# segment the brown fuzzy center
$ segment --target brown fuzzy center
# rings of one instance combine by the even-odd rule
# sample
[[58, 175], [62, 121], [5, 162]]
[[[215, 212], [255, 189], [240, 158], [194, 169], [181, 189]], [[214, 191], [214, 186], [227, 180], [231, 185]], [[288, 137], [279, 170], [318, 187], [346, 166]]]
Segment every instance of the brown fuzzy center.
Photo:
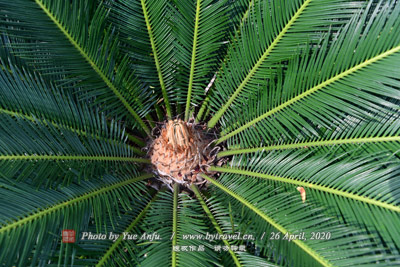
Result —
[[170, 120], [163, 127], [159, 136], [152, 142], [150, 153], [150, 158], [154, 168], [158, 173], [161, 179], [165, 182], [170, 184], [176, 182], [181, 184], [202, 183], [203, 179], [197, 174], [200, 172], [207, 173], [207, 168], [215, 158], [215, 149], [211, 148], [210, 143], [214, 140], [207, 136], [205, 131], [206, 127], [198, 124], [185, 122], [181, 120]]

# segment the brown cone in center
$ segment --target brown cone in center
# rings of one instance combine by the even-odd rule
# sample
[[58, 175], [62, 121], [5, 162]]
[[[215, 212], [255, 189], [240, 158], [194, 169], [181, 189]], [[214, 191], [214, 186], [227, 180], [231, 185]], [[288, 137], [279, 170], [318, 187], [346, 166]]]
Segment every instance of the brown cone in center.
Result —
[[187, 184], [204, 181], [201, 177], [197, 175], [200, 171], [205, 172], [206, 167], [215, 159], [215, 155], [211, 157], [212, 150], [209, 145], [213, 140], [206, 135], [202, 126], [194, 123], [189, 123], [178, 119], [168, 121], [162, 129], [159, 137], [154, 140], [152, 146], [150, 153], [151, 162], [164, 182], [171, 183], [174, 181], [183, 184]]

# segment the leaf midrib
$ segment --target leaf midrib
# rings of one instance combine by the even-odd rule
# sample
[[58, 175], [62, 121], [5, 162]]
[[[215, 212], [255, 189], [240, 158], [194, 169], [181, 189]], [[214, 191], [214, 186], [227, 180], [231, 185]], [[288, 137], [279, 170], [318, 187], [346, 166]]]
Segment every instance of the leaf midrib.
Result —
[[[211, 222], [216, 230], [221, 236], [225, 234], [219, 225], [213, 214], [206, 203], [201, 194], [197, 186], [193, 184], [192, 183], [191, 187], [196, 196], [200, 203], [203, 208], [204, 211], [209, 218]], [[229, 252], [234, 262], [237, 267], [241, 267], [242, 266], [236, 254], [233, 250], [229, 249]], [[227, 239], [222, 239], [223, 243], [229, 248], [232, 247]]]
[[[202, 120], [203, 114], [210, 100], [211, 90], [212, 92], [213, 87], [211, 86], [206, 94], [207, 94], [200, 108], [196, 118], [196, 122], [198, 122]], [[241, 19], [240, 23], [235, 32], [235, 35], [234, 40], [237, 40], [239, 35], [240, 35], [241, 31], [240, 31], [242, 26], [248, 17], [250, 10], [253, 5], [253, 0], [250, 0], [248, 6]], [[221, 72], [224, 63], [227, 62], [228, 58], [229, 58], [229, 54], [225, 54], [224, 58], [222, 62], [223, 63], [218, 69], [215, 74], [215, 76], [211, 79], [214, 79], [213, 83], [218, 79], [217, 74]]]
[[127, 157], [109, 156], [93, 156], [73, 155], [0, 155], [0, 160], [24, 160], [29, 161], [36, 160], [40, 161], [45, 160], [51, 161], [55, 160], [56, 161], [126, 161], [131, 162], [150, 163], [150, 160], [142, 158]]
[[[50, 121], [51, 125], [58, 129], [66, 129], [79, 135], [86, 137], [92, 136], [97, 139], [100, 140], [104, 140], [110, 143], [116, 142], [116, 140], [110, 139], [93, 134], [89, 134], [85, 131], [80, 129], [73, 128], [73, 127], [60, 124], [53, 121]], [[9, 115], [13, 117], [18, 117], [29, 121], [34, 122], [37, 120], [45, 125], [48, 125], [47, 121], [43, 120], [36, 119], [32, 116], [24, 114], [25, 113], [17, 112], [0, 108], [0, 115], [1, 113]], [[138, 138], [129, 134], [130, 133], [125, 133], [128, 137], [128, 139], [137, 144], [141, 146], [142, 146], [146, 144]], [[128, 145], [127, 146], [139, 155], [144, 155], [145, 153], [139, 149], [135, 147]]]
[[150, 42], [156, 67], [162, 92], [166, 109], [168, 118], [171, 119], [172, 117], [171, 108], [168, 97], [166, 87], [164, 81], [163, 75], [155, 43], [153, 32], [150, 21], [145, 0], [141, 0], [141, 3], [144, 17], [148, 32]]
[[210, 170], [219, 172], [228, 173], [240, 174], [241, 175], [257, 177], [270, 180], [275, 181], [297, 185], [306, 188], [308, 188], [340, 196], [346, 198], [354, 199], [354, 200], [366, 203], [377, 206], [397, 212], [400, 212], [400, 207], [395, 205], [358, 195], [333, 188], [312, 183], [299, 181], [294, 179], [271, 175], [254, 172], [239, 169], [223, 167], [211, 167]]
[[256, 118], [235, 130], [226, 135], [225, 135], [218, 139], [217, 144], [218, 144], [226, 140], [250, 127], [264, 119], [272, 115], [296, 102], [312, 94], [321, 89], [326, 87], [331, 84], [363, 68], [378, 61], [395, 53], [400, 51], [400, 45], [369, 59], [345, 71], [340, 73], [321, 83], [296, 96], [274, 108], [268, 111], [262, 115]]
[[[132, 230], [144, 216], [152, 204], [158, 196], [157, 192], [154, 196], [143, 209], [136, 217], [127, 228], [123, 231], [124, 233], [131, 232]], [[120, 235], [118, 238], [106, 252], [96, 265], [96, 267], [103, 266], [104, 266], [106, 262], [108, 259], [116, 249], [124, 240], [123, 235]]]
[[82, 195], [71, 200], [66, 201], [55, 205], [55, 206], [42, 210], [40, 210], [36, 213], [28, 216], [10, 224], [0, 228], [0, 234], [7, 231], [44, 216], [47, 214], [51, 213], [69, 206], [96, 196], [113, 190], [127, 185], [133, 183], [149, 178], [153, 177], [153, 174], [143, 174], [143, 175], [130, 179], [111, 185], [107, 186], [86, 194]]
[[[239, 195], [216, 180], [202, 173], [201, 176], [226, 193], [230, 195], [239, 201], [250, 209], [283, 234], [290, 233], [289, 231], [285, 229], [285, 228], [263, 212], [244, 198]], [[322, 265], [325, 266], [331, 266], [333, 265], [324, 258], [313, 249], [311, 248], [300, 239], [296, 239], [291, 241], [297, 245]]]
[[144, 122], [140, 117], [133, 109], [110, 80], [107, 77], [90, 57], [86, 52], [72, 36], [64, 26], [57, 19], [47, 7], [43, 4], [41, 0], [35, 0], [36, 3], [44, 12], [59, 29], [69, 41], [78, 51], [82, 56], [90, 65], [93, 69], [123, 104], [125, 107], [137, 121], [141, 126], [146, 133], [150, 135], [150, 130]]
[[218, 153], [218, 157], [222, 157], [227, 156], [242, 154], [253, 153], [261, 151], [284, 150], [288, 149], [305, 148], [309, 147], [328, 146], [347, 144], [373, 143], [386, 142], [400, 142], [400, 136], [385, 136], [381, 137], [374, 137], [352, 138], [346, 139], [326, 140], [305, 142], [295, 143], [276, 145], [254, 148], [236, 149], [226, 150]]
[[210, 128], [214, 127], [222, 116], [233, 102], [247, 84], [265, 60], [267, 59], [271, 52], [280, 41], [293, 24], [298, 18], [311, 1], [312, 0], [306, 0], [289, 21], [274, 40], [268, 47], [267, 49], [252, 68], [248, 73], [245, 78], [225, 104], [211, 119], [208, 123], [208, 127]]
[[185, 121], [189, 121], [189, 111], [190, 107], [192, 90], [194, 78], [195, 66], [196, 61], [197, 45], [198, 32], [199, 28], [200, 12], [201, 0], [197, 0], [196, 12], [195, 19], [195, 23], [193, 40], [193, 44], [191, 62], [190, 72], [188, 88], [187, 100], [186, 104], [185, 115]]

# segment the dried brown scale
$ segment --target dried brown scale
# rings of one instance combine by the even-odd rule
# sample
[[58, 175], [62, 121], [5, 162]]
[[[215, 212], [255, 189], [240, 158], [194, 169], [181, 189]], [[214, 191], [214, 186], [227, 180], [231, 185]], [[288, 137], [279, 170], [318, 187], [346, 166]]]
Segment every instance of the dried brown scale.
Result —
[[191, 183], [202, 185], [207, 182], [198, 173], [204, 173], [208, 175], [213, 175], [213, 172], [208, 171], [208, 167], [212, 165], [220, 165], [223, 163], [216, 156], [220, 148], [218, 147], [212, 147], [216, 136], [206, 132], [207, 126], [193, 122], [185, 122], [179, 119], [171, 120], [163, 124], [159, 132], [159, 136], [150, 143], [149, 155], [154, 169], [158, 174], [160, 179], [169, 186], [175, 182], [189, 187]]

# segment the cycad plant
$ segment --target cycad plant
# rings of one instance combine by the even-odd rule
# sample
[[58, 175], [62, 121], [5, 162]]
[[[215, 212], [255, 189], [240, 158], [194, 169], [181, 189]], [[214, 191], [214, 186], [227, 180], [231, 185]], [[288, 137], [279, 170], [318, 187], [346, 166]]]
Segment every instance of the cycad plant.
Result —
[[[400, 262], [400, 112], [400, 3], [396, 0], [126, 0], [0, 0], [1, 64], [0, 89], [0, 266], [95, 266], [398, 266]], [[75, 239], [67, 236], [64, 230], [75, 230]]]

